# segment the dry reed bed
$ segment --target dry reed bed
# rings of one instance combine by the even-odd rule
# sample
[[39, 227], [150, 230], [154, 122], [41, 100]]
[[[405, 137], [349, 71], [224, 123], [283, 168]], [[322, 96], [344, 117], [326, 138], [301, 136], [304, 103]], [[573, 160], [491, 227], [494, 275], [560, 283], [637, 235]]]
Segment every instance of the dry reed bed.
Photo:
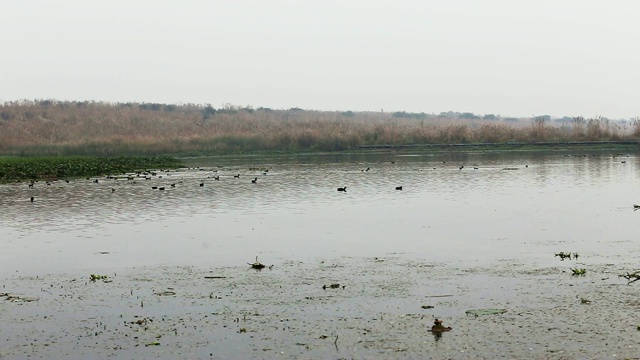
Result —
[[362, 145], [387, 145], [558, 141], [586, 141], [636, 140], [640, 138], [640, 125], [637, 121], [630, 123], [613, 122], [603, 118], [593, 119], [574, 118], [571, 122], [553, 123], [543, 120], [521, 119], [517, 121], [443, 118], [433, 115], [403, 113], [402, 118], [393, 113], [363, 112], [336, 112], [293, 109], [281, 110], [242, 108], [230, 106], [219, 111], [210, 106], [190, 104], [181, 105], [87, 102], [60, 102], [47, 100], [11, 102], [0, 105], [0, 155], [104, 155], [209, 152], [223, 153], [265, 151], [333, 151], [354, 149]]

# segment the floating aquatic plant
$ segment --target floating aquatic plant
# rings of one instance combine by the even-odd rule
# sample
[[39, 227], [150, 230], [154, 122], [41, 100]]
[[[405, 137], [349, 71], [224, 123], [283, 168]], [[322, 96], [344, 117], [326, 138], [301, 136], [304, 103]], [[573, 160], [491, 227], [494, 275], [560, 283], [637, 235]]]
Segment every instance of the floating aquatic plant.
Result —
[[560, 257], [561, 261], [566, 260], [564, 259], [569, 259], [569, 260], [573, 259], [577, 260], [579, 258], [579, 254], [577, 252], [572, 254], [571, 252], [560, 252], [555, 254], [555, 257]]
[[108, 276], [106, 275], [104, 275], [90, 274], [90, 281], [94, 282], [98, 280], [104, 280], [108, 279]]
[[622, 277], [628, 280], [628, 284], [630, 284], [636, 281], [640, 280], [640, 272], [637, 271], [632, 273], [627, 272], [626, 274], [619, 275], [619, 277]]
[[572, 275], [585, 275], [586, 273], [586, 269], [582, 268], [570, 268], [572, 272]]

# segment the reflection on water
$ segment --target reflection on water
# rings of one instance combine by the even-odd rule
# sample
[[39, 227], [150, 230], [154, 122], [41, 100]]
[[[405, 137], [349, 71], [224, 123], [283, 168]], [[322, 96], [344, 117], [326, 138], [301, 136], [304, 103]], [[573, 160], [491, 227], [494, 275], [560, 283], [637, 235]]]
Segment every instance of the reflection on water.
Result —
[[[404, 156], [391, 153], [382, 155], [318, 156], [283, 158], [192, 159], [189, 170], [159, 171], [147, 181], [144, 175], [121, 176], [116, 179], [77, 179], [35, 184], [32, 190], [24, 183], [0, 186], [0, 269], [5, 272], [97, 268], [111, 269], [150, 264], [226, 265], [252, 261], [257, 254], [267, 264], [292, 259], [302, 260], [338, 256], [373, 256], [400, 253], [434, 262], [480, 263], [501, 260], [546, 262], [555, 251], [580, 251], [585, 259], [606, 261], [607, 256], [637, 254], [633, 227], [640, 215], [632, 210], [633, 203], [640, 203], [637, 156], [614, 157], [609, 153], [569, 156], [562, 154], [464, 154], [429, 156]], [[346, 186], [347, 192], [338, 192], [336, 188]]]

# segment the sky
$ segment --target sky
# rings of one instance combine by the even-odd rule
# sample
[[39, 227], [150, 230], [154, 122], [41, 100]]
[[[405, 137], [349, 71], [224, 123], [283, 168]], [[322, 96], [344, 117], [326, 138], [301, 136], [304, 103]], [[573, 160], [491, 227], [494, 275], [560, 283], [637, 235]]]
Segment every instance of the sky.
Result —
[[217, 109], [228, 103], [241, 106], [347, 111], [400, 111], [434, 113], [450, 111], [520, 117], [541, 115], [628, 118], [640, 116], [640, 5], [637, 0], [407, 0], [386, 1], [372, 0], [287, 0], [116, 0], [102, 1], [70, 0], [0, 0], [0, 102], [23, 99], [90, 100], [111, 102], [208, 103]]

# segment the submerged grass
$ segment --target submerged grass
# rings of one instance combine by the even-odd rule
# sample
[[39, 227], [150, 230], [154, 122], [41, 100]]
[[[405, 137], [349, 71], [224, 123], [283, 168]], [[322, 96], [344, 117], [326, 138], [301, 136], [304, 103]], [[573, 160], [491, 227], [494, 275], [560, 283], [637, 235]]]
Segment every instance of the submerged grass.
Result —
[[42, 179], [53, 180], [57, 179], [114, 174], [160, 168], [173, 168], [182, 166], [180, 161], [174, 158], [165, 156], [157, 157], [52, 157], [22, 158], [8, 157], [0, 158], [0, 183], [30, 180], [38, 180]]

